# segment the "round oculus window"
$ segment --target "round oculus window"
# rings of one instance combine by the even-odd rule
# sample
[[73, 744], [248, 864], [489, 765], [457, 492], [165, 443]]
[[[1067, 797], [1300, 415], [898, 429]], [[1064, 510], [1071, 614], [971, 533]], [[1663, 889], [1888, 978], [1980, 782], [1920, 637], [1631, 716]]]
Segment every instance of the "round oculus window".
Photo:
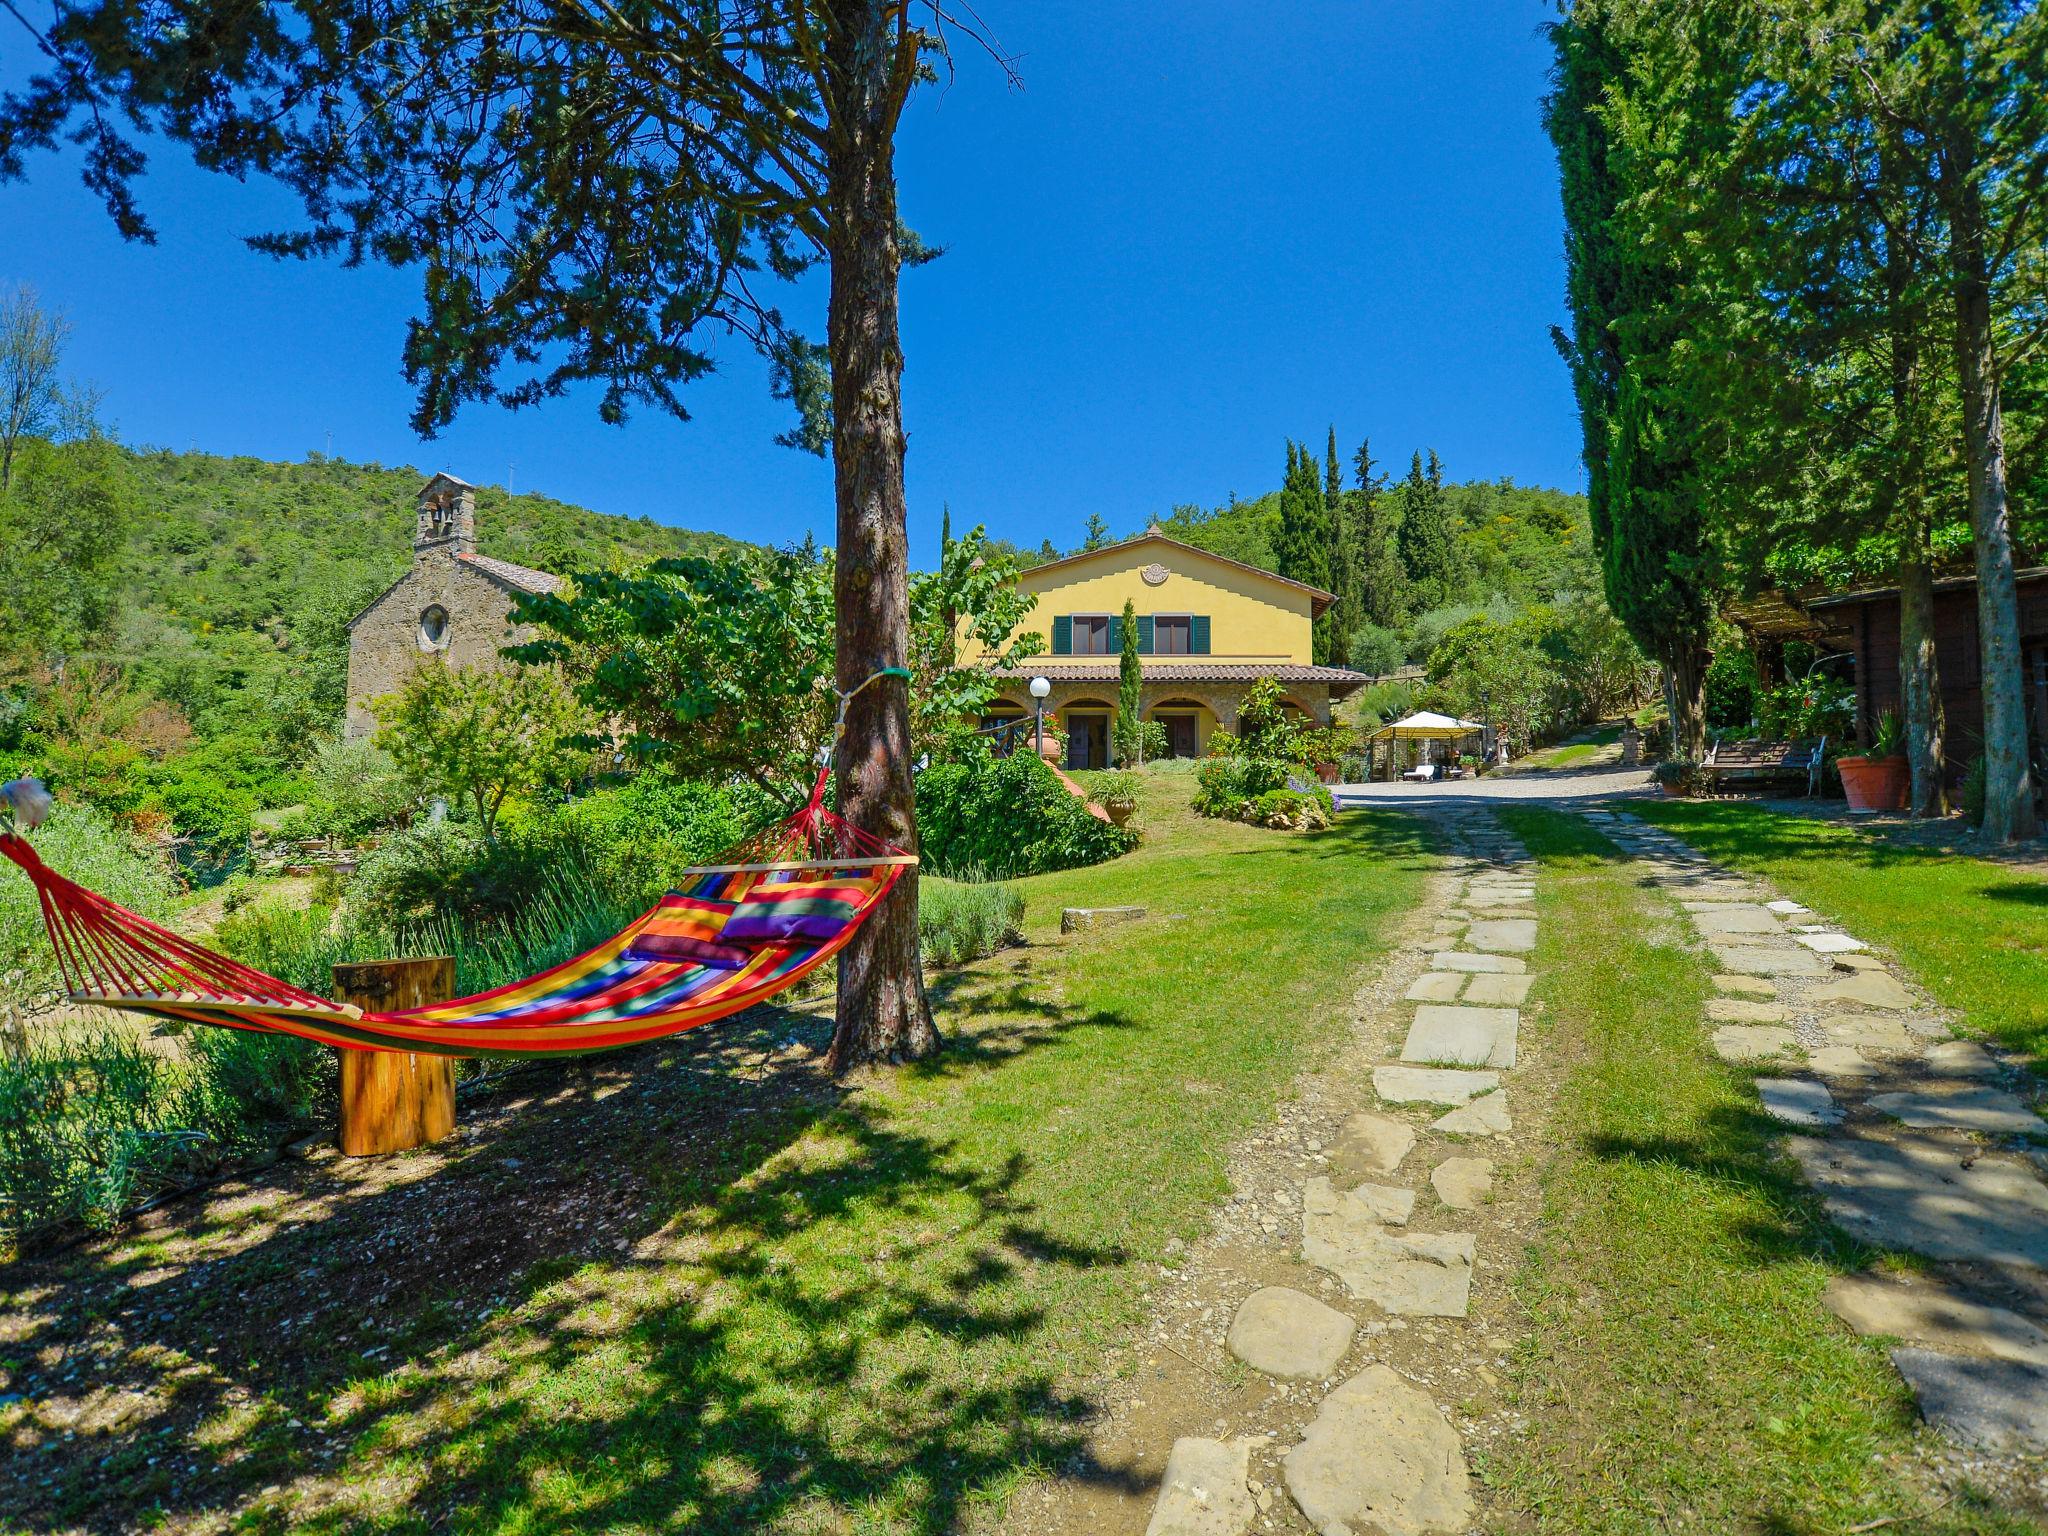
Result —
[[427, 651], [444, 650], [449, 642], [449, 615], [444, 607], [436, 603], [425, 609], [420, 616], [418, 635], [420, 649]]

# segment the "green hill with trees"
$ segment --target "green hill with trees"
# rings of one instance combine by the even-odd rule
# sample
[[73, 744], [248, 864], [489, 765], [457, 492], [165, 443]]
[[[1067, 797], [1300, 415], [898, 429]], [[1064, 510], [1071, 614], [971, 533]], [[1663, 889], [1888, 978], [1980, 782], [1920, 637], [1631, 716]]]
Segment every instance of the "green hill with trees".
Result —
[[[295, 802], [316, 744], [335, 735], [344, 709], [349, 620], [407, 568], [412, 556], [413, 502], [423, 471], [310, 457], [301, 463], [128, 449], [92, 434], [65, 441], [23, 440], [0, 509], [10, 554], [0, 561], [0, 760], [11, 771], [36, 770], [104, 808], [221, 843], [238, 839], [257, 810]], [[727, 537], [598, 513], [545, 496], [478, 489], [479, 549], [482, 553], [559, 572], [633, 569], [665, 555], [716, 555], [748, 547]]]

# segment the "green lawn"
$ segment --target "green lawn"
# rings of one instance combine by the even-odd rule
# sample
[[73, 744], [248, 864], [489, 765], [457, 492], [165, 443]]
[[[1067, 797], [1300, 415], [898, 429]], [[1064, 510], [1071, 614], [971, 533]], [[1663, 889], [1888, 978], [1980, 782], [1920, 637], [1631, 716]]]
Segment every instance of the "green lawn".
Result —
[[1894, 954], [1905, 970], [1960, 1016], [1969, 1029], [2027, 1053], [2037, 1068], [2048, 1064], [2048, 880], [1966, 854], [1898, 844], [1871, 830], [1773, 812], [1753, 803], [1668, 801], [1634, 802], [1629, 810], [1681, 836], [1709, 857], [1766, 879], [1854, 935]]
[[[0, 1393], [23, 1367], [79, 1352], [131, 1406], [68, 1441], [35, 1404], [0, 1407], [17, 1472], [0, 1471], [0, 1530], [196, 1528], [234, 1517], [246, 1530], [938, 1533], [974, 1523], [1036, 1469], [1060, 1463], [1081, 1443], [1089, 1404], [1074, 1394], [1142, 1305], [1168, 1241], [1197, 1234], [1235, 1138], [1268, 1118], [1289, 1079], [1342, 1038], [1357, 971], [1381, 957], [1392, 922], [1417, 898], [1431, 860], [1412, 821], [1350, 814], [1330, 833], [1303, 838], [1192, 818], [1189, 775], [1146, 775], [1147, 845], [1114, 865], [1025, 881], [1031, 944], [940, 980], [934, 993], [950, 1048], [931, 1065], [838, 1090], [796, 1065], [749, 1076], [744, 1062], [793, 1032], [821, 1046], [822, 1020], [757, 1011], [716, 1057], [688, 1042], [547, 1077], [511, 1123], [472, 1137], [431, 1174], [378, 1188], [291, 1186], [271, 1204], [192, 1202], [174, 1225], [82, 1251], [0, 1284], [0, 1313], [24, 1320], [0, 1339]], [[1142, 902], [1149, 918], [1096, 936], [1057, 940], [1061, 905]]]
[[1584, 765], [1591, 760], [1605, 747], [1613, 745], [1620, 740], [1621, 726], [1615, 725], [1601, 728], [1552, 747], [1539, 750], [1517, 761], [1513, 766], [1516, 771], [1540, 769], [1561, 769]]
[[1669, 899], [1637, 885], [1618, 849], [1575, 817], [1527, 808], [1503, 814], [1541, 861], [1537, 1012], [1524, 1015], [1565, 1070], [1556, 1122], [1561, 1143], [1545, 1176], [1545, 1226], [1513, 1288], [1529, 1324], [1511, 1376], [1527, 1426], [1485, 1469], [1504, 1528], [1620, 1536], [1668, 1530], [1810, 1536], [1872, 1528], [1977, 1536], [2037, 1530], [1965, 1490], [1936, 1513], [1947, 1494], [1912, 1480], [1918, 1422], [1911, 1398], [1877, 1347], [1849, 1336], [1821, 1307], [1820, 1292], [1833, 1272], [1860, 1267], [1868, 1256], [1826, 1222], [1741, 1072], [1711, 1055], [1702, 1018], [1711, 982]]

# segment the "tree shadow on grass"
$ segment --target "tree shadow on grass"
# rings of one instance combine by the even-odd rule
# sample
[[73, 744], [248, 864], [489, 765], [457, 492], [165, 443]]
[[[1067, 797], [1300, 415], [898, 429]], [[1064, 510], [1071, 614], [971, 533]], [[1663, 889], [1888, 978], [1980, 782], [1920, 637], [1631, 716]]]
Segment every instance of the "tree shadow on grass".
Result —
[[[126, 1236], [12, 1268], [0, 1357], [1, 1445], [0, 1504], [23, 1530], [127, 1531], [153, 1523], [331, 1530], [680, 1528], [741, 1532], [791, 1525], [836, 1529], [859, 1517], [911, 1532], [951, 1530], [973, 1498], [1077, 1449], [1088, 1404], [1061, 1391], [1058, 1361], [1038, 1342], [1066, 1276], [1126, 1262], [1126, 1253], [1049, 1230], [1020, 1189], [1030, 1166], [1021, 1152], [991, 1167], [927, 1133], [890, 1093], [847, 1094], [817, 1068], [829, 1021], [764, 1007], [698, 1035], [520, 1078], [516, 1099], [465, 1109], [460, 1139], [402, 1159], [282, 1167], [179, 1204]], [[992, 1014], [1029, 1003], [1029, 1028], [953, 1034], [943, 1074], [992, 1067], [1079, 1028], [1121, 1028], [1117, 1017], [1064, 1015], [997, 973], [975, 1005]]]
[[1983, 887], [1979, 893], [1988, 899], [2018, 905], [2037, 907], [2048, 907], [2048, 882], [2034, 881], [2030, 882], [2011, 882]]

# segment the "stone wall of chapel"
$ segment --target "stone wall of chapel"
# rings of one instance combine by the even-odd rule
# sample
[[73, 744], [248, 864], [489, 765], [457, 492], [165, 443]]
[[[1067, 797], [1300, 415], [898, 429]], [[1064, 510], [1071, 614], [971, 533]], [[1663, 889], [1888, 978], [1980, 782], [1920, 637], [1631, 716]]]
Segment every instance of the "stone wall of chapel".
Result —
[[[369, 705], [381, 696], [397, 691], [421, 662], [436, 659], [458, 668], [501, 666], [500, 648], [527, 638], [531, 630], [510, 624], [512, 597], [503, 586], [445, 550], [423, 554], [410, 572], [360, 616], [351, 633], [348, 674], [346, 732], [350, 740], [372, 735], [378, 725]], [[442, 646], [432, 648], [423, 643], [422, 616], [435, 605], [445, 610], [448, 619]]]

